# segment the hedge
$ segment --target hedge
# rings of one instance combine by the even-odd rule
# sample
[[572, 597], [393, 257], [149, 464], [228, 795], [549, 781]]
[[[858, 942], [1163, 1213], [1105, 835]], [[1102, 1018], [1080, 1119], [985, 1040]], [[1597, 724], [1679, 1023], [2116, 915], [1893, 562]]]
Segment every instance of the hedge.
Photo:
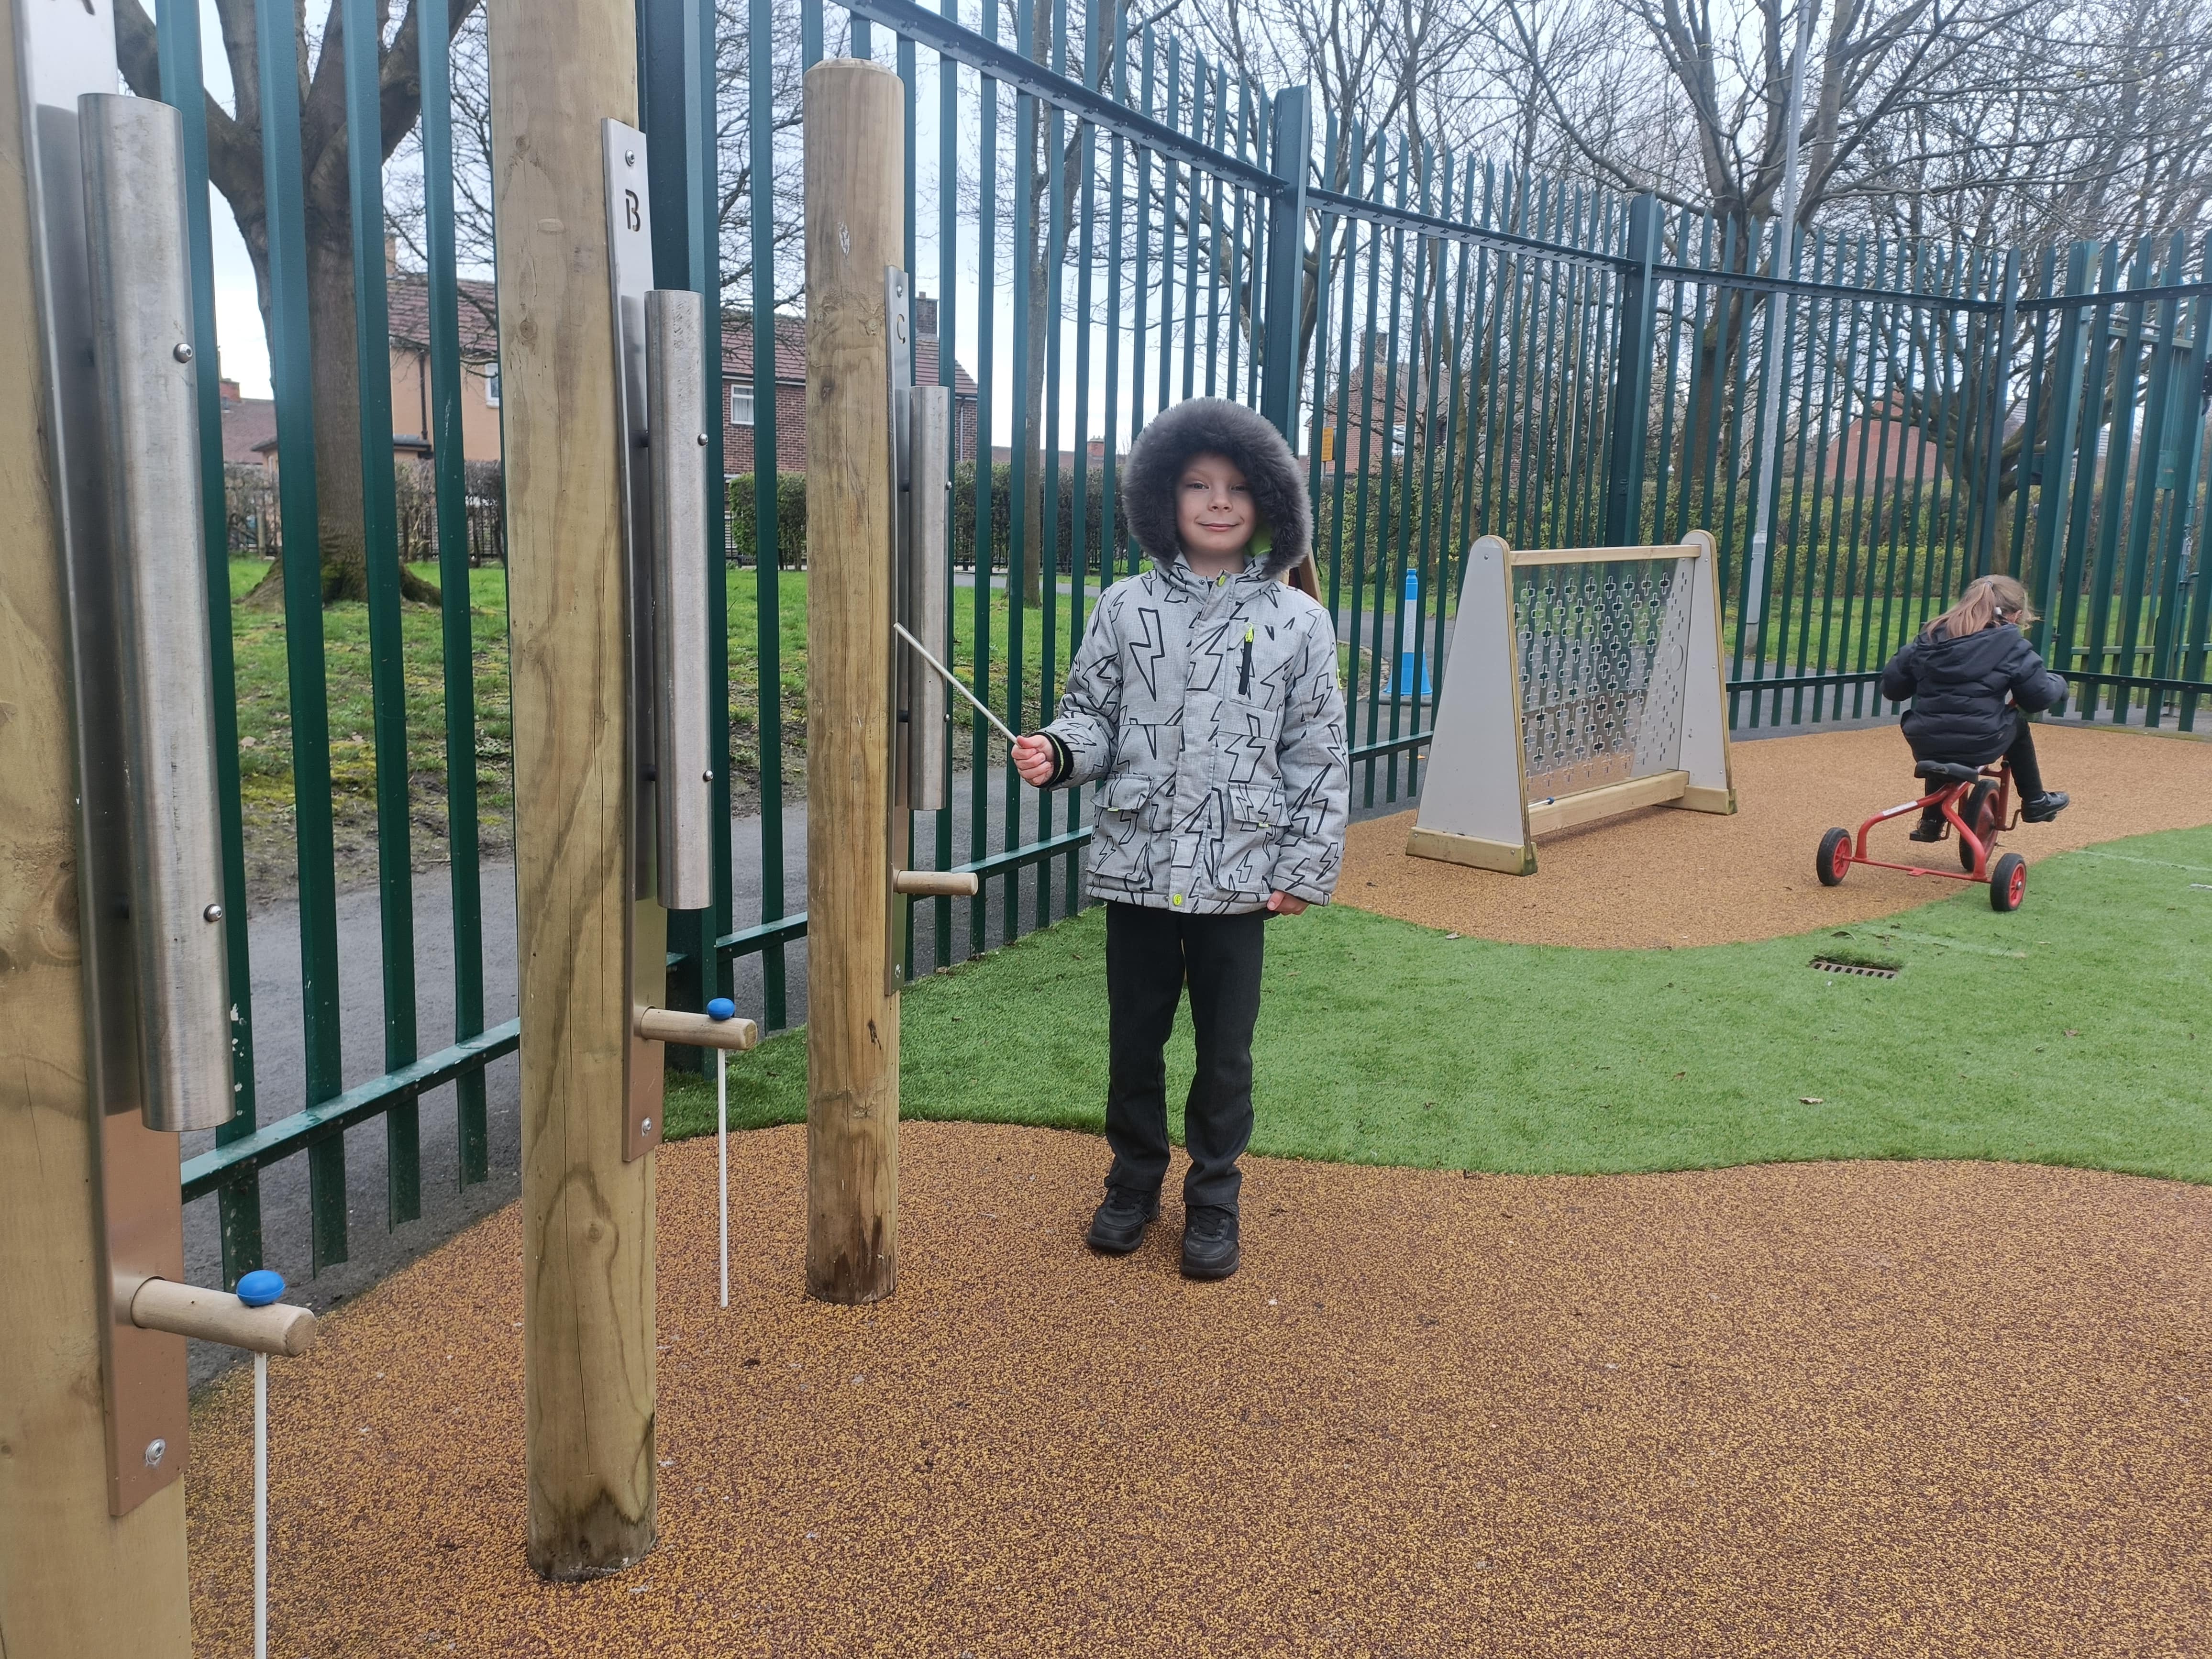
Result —
[[[806, 515], [804, 473], [786, 471], [777, 474], [777, 554], [781, 568], [805, 567]], [[728, 479], [728, 556], [739, 563], [754, 563], [757, 550], [754, 475], [743, 473]], [[975, 545], [975, 463], [964, 461], [955, 467], [952, 524], [953, 556], [957, 566], [973, 568]], [[995, 462], [991, 468], [991, 564], [997, 570], [1008, 567], [1012, 519], [1012, 465]], [[1056, 547], [1062, 572], [1071, 570], [1073, 543], [1073, 471], [1065, 466], [1060, 471]], [[1092, 468], [1085, 510], [1085, 551], [1094, 568], [1099, 526], [1101, 472]], [[1032, 539], [1028, 551], [1034, 559], [1042, 544]]]
[[[776, 550], [780, 568], [799, 568], [805, 565], [806, 506], [804, 473], [788, 471], [776, 475]], [[755, 475], [749, 473], [731, 477], [726, 482], [727, 556], [733, 562], [748, 564], [757, 562], [757, 531]]]

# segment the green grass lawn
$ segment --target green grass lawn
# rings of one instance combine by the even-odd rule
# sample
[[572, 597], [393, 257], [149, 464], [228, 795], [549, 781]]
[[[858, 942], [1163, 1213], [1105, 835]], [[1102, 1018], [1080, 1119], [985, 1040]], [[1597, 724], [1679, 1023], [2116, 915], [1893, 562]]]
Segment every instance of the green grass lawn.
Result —
[[[1993, 914], [1980, 887], [1883, 921], [1755, 944], [1659, 951], [1582, 951], [1458, 939], [1346, 908], [1271, 924], [1258, 1061], [1256, 1152], [1312, 1159], [1529, 1173], [1658, 1170], [1812, 1158], [1991, 1158], [2084, 1166], [2206, 1182], [2212, 1169], [2212, 828], [2152, 836], [2038, 863], [2021, 913]], [[903, 1003], [902, 1115], [1101, 1130], [1106, 1074], [1102, 912], [1095, 910], [911, 988]], [[732, 1124], [750, 1127], [805, 1117], [805, 1033], [793, 1031], [730, 1060]], [[713, 1081], [671, 1073], [667, 1121], [673, 1136], [712, 1131]], [[1893, 981], [1831, 975], [1808, 966], [1815, 954], [1848, 954], [1901, 967]], [[1186, 1016], [1170, 1052], [1170, 1098], [1186, 1087], [1192, 1061]]]
[[[264, 561], [230, 561], [241, 789], [251, 886], [263, 893], [288, 884], [292, 868], [290, 835], [293, 785], [287, 629], [281, 609], [237, 605], [267, 573]], [[324, 609], [323, 623], [333, 810], [342, 874], [374, 857], [375, 772], [367, 606], [343, 602]], [[471, 571], [471, 613], [479, 811], [484, 844], [495, 851], [508, 843], [512, 810], [512, 760], [504, 576], [496, 568]], [[422, 851], [444, 836], [447, 773], [442, 621], [436, 609], [403, 606], [401, 625], [412, 811]], [[434, 564], [410, 567], [429, 581], [439, 580]]]

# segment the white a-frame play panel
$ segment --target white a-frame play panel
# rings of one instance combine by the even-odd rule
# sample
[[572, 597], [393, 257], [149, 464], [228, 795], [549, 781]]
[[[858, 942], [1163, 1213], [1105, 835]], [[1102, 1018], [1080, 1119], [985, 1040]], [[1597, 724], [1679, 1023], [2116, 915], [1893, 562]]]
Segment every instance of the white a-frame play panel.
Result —
[[1715, 543], [1708, 532], [1694, 531], [1680, 544], [1516, 551], [1498, 536], [1482, 537], [1470, 550], [1453, 642], [1436, 711], [1429, 766], [1408, 854], [1517, 875], [1536, 869], [1535, 836], [1647, 805], [1668, 805], [1706, 812], [1733, 813]]

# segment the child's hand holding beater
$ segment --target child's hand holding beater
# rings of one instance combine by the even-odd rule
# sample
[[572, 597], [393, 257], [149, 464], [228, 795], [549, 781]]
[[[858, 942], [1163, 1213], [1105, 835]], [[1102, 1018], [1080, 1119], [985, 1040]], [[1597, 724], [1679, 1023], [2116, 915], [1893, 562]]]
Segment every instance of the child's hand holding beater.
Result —
[[1056, 759], [1051, 742], [1042, 735], [1032, 733], [1018, 738], [1012, 745], [1012, 754], [1018, 775], [1033, 787], [1042, 787], [1048, 782], [1055, 769]]

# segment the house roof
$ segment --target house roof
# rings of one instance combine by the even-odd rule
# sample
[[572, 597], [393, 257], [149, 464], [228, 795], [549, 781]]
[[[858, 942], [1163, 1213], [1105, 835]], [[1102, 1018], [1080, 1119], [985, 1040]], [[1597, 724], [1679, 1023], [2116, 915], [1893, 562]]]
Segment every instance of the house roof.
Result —
[[276, 436], [276, 405], [272, 399], [224, 399], [221, 422], [223, 457], [226, 463], [253, 464], [266, 447], [273, 447]]
[[[428, 277], [423, 272], [400, 272], [387, 275], [387, 299], [390, 336], [396, 345], [427, 353], [429, 337], [429, 302]], [[459, 278], [459, 331], [463, 361], [478, 364], [495, 361], [499, 354], [495, 326], [495, 289], [490, 281]]]
[[[781, 385], [804, 386], [806, 378], [805, 319], [779, 316], [775, 322], [775, 380]], [[723, 373], [726, 380], [747, 380], [754, 375], [753, 331], [750, 313], [726, 313], [723, 332]], [[921, 336], [915, 340], [914, 374], [916, 385], [937, 384], [939, 373], [939, 341], [935, 336]], [[974, 396], [979, 389], [963, 365], [955, 360], [953, 389], [961, 396]]]

